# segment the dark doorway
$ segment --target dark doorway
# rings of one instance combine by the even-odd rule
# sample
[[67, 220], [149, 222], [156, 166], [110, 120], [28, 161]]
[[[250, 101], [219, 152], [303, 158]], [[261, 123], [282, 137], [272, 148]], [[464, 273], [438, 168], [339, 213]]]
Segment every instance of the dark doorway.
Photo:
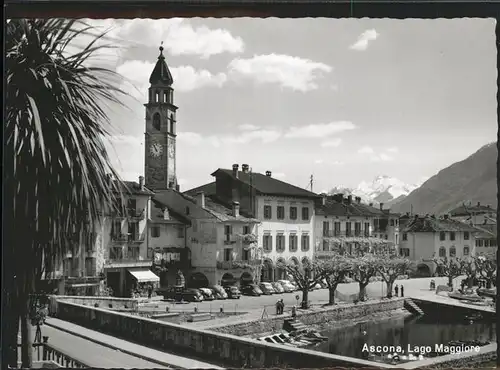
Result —
[[106, 282], [108, 287], [112, 289], [113, 295], [114, 296], [120, 296], [121, 292], [120, 276], [120, 272], [108, 272], [106, 276]]

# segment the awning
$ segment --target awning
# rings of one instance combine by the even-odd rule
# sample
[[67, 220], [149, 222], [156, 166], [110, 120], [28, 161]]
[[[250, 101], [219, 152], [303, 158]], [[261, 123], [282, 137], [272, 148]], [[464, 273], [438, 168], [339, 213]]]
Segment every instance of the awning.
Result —
[[128, 270], [134, 277], [139, 283], [146, 282], [159, 282], [159, 277], [150, 270], [138, 270], [134, 271]]

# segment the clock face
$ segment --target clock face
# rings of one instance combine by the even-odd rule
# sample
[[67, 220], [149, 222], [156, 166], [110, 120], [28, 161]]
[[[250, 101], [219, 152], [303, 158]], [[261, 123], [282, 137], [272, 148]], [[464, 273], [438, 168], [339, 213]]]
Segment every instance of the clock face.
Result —
[[152, 156], [157, 157], [161, 156], [163, 152], [163, 148], [161, 144], [159, 143], [152, 143], [150, 147], [150, 152]]

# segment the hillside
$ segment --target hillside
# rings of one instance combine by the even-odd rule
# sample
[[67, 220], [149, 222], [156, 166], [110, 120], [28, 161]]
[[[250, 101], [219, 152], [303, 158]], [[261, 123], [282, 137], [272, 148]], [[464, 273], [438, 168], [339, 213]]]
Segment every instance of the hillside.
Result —
[[392, 206], [393, 211], [402, 213], [409, 212], [413, 205], [413, 213], [426, 214], [437, 214], [444, 213], [466, 201], [474, 203], [479, 202], [497, 208], [497, 158], [498, 154], [496, 142], [484, 146], [475, 153], [464, 160], [453, 164], [429, 179], [399, 202], [395, 202]]

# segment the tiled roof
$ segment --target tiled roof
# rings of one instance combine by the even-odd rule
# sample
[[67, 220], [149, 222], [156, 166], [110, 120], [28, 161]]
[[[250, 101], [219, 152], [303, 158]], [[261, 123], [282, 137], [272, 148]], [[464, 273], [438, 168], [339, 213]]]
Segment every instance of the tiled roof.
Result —
[[496, 209], [493, 208], [489, 206], [481, 205], [473, 205], [469, 206], [463, 205], [454, 209], [449, 212], [452, 216], [467, 216], [472, 214], [473, 213], [479, 214], [488, 213], [496, 213]]
[[409, 221], [403, 232], [429, 232], [452, 231], [462, 231], [477, 232], [477, 229], [467, 224], [453, 219], [436, 218], [429, 216], [424, 217], [419, 217]]
[[351, 202], [351, 204], [328, 199], [330, 200], [326, 200], [325, 205], [320, 204], [315, 207], [316, 213], [318, 215], [345, 216], [359, 216], [370, 217], [383, 216], [384, 212], [374, 207], [360, 203]]
[[[162, 192], [174, 192], [177, 196], [182, 197], [185, 201], [187, 206], [192, 207], [197, 207], [204, 210], [207, 214], [212, 216], [223, 222], [229, 221], [250, 223], [255, 222], [260, 222], [260, 221], [246, 217], [244, 213], [240, 213], [240, 216], [236, 217], [232, 215], [232, 207], [229, 207], [220, 201], [214, 196], [205, 196], [205, 208], [202, 208], [196, 201], [196, 199], [191, 196], [173, 189], [169, 189]], [[162, 204], [167, 204], [168, 202], [166, 197], [160, 192], [154, 195], [154, 200], [155, 200]], [[188, 219], [192, 219], [191, 215], [182, 214], [181, 216]]]
[[490, 236], [492, 236], [496, 237], [497, 235], [497, 225], [495, 224], [484, 224], [482, 225], [474, 225], [474, 227], [480, 231], [480, 232]]
[[123, 181], [121, 182], [125, 185], [124, 186], [120, 186], [116, 180], [115, 179], [115, 184], [116, 184], [120, 187], [121, 187], [121, 191], [127, 194], [134, 195], [146, 195], [151, 196], [155, 194], [155, 193], [145, 187], [145, 186], [141, 189], [139, 183], [132, 181]]
[[183, 193], [191, 196], [195, 196], [198, 192], [204, 192], [206, 196], [207, 195], [215, 195], [216, 193], [216, 183], [215, 181], [210, 183], [194, 188]]
[[[190, 225], [190, 220], [176, 212], [161, 202], [157, 200], [153, 199], [152, 201], [151, 214], [151, 220], [154, 222], [168, 223], [177, 224], [183, 224]], [[164, 211], [166, 207], [168, 211], [169, 220], [164, 220]]]
[[[278, 195], [303, 198], [318, 198], [319, 195], [309, 191], [266, 175], [255, 172], [248, 172], [238, 171], [238, 180], [254, 188], [259, 194], [274, 195]], [[225, 175], [235, 179], [233, 175], [233, 171], [229, 169], [217, 169], [211, 176]]]

